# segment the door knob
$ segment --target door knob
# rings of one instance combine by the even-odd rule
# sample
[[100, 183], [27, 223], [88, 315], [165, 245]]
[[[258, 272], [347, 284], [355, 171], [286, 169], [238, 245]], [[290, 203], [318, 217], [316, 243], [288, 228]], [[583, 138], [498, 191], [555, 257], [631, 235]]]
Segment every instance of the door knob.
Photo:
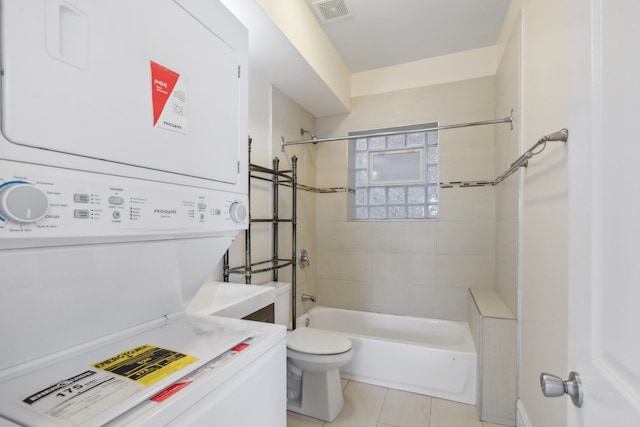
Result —
[[559, 377], [548, 373], [541, 373], [540, 378], [540, 382], [543, 395], [547, 397], [558, 397], [567, 394], [571, 397], [573, 404], [577, 407], [581, 407], [583, 402], [583, 396], [582, 385], [579, 374], [573, 371], [569, 375], [569, 379], [565, 381]]

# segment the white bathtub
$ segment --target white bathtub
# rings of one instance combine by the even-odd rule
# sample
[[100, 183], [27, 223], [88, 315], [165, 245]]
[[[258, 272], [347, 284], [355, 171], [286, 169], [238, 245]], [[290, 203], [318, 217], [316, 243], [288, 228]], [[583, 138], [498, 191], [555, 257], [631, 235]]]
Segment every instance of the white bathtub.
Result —
[[305, 327], [308, 318], [310, 327], [340, 332], [350, 338], [353, 344], [354, 356], [352, 361], [340, 369], [341, 377], [348, 379], [470, 404], [476, 404], [476, 353], [468, 323], [365, 312], [316, 306], [297, 319], [297, 327]]

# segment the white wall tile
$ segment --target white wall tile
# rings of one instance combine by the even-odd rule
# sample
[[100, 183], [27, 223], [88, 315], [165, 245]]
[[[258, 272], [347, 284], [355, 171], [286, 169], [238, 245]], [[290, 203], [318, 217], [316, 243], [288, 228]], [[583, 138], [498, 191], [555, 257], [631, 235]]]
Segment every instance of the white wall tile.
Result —
[[444, 188], [440, 190], [440, 221], [484, 221], [494, 219], [495, 203], [495, 187], [491, 186], [463, 188], [458, 187], [448, 188]]
[[370, 253], [364, 252], [328, 251], [320, 251], [318, 254], [318, 278], [324, 278], [341, 280], [364, 281], [371, 281], [371, 265], [372, 261]]
[[363, 311], [370, 311], [374, 303], [374, 291], [372, 285], [368, 282], [325, 279], [318, 279], [319, 288], [317, 294], [317, 302], [319, 305]]
[[429, 314], [434, 312], [436, 301], [436, 293], [433, 287], [422, 285], [407, 285], [400, 283], [392, 284], [371, 284], [372, 288], [371, 307], [369, 311], [380, 312], [402, 315], [428, 317]]
[[[316, 199], [318, 278], [317, 294], [340, 307], [413, 315], [454, 319], [466, 319], [466, 286], [494, 286], [495, 220], [495, 189], [491, 187], [441, 189], [441, 220], [427, 221], [348, 223], [347, 218], [347, 194], [318, 195]], [[436, 121], [442, 124], [463, 123], [494, 118], [495, 98], [495, 81], [494, 76], [472, 80], [356, 98], [352, 100], [351, 114], [317, 119], [316, 126], [318, 135], [324, 137], [345, 135], [349, 132]], [[440, 181], [483, 180], [495, 178], [494, 126], [486, 126], [440, 132]], [[347, 167], [347, 146], [345, 142], [320, 144], [316, 146], [317, 185], [345, 186]], [[468, 256], [463, 266], [455, 264], [463, 258], [442, 258], [439, 266], [438, 256]], [[355, 285], [342, 288], [337, 283]]]
[[347, 221], [347, 193], [328, 193], [326, 194], [316, 194], [316, 217], [318, 222], [335, 220], [342, 221]]
[[[452, 133], [458, 133], [462, 135], [449, 135], [441, 134], [440, 145], [440, 182], [479, 180], [493, 180], [495, 176], [493, 138], [493, 130], [473, 127], [462, 130], [451, 130]], [[478, 120], [494, 116], [492, 111], [478, 116]]]
[[373, 283], [377, 285], [384, 284], [388, 286], [395, 286], [395, 284], [411, 285], [416, 284], [433, 286], [436, 282], [436, 255], [424, 254], [400, 253], [376, 252], [371, 256], [372, 267], [371, 278]]
[[317, 243], [318, 250], [323, 251], [361, 251], [365, 252], [371, 250], [372, 246], [372, 238], [370, 230], [371, 224], [367, 222], [348, 222], [344, 221], [319, 221], [316, 223]]
[[438, 239], [437, 250], [438, 254], [458, 254], [489, 255], [493, 256], [495, 243], [495, 224], [492, 220], [488, 219], [484, 221], [442, 221], [438, 222]]
[[437, 318], [462, 321], [467, 321], [468, 311], [468, 288], [453, 288], [439, 287], [436, 291], [436, 299], [435, 303], [436, 307], [435, 312]]
[[427, 221], [405, 222], [370, 222], [370, 240], [372, 249], [379, 252], [396, 253], [409, 253], [432, 254], [436, 253], [437, 221]]
[[479, 288], [494, 288], [495, 276], [494, 258], [491, 254], [485, 255], [469, 255], [439, 254], [437, 257], [437, 282], [439, 286], [444, 287]]

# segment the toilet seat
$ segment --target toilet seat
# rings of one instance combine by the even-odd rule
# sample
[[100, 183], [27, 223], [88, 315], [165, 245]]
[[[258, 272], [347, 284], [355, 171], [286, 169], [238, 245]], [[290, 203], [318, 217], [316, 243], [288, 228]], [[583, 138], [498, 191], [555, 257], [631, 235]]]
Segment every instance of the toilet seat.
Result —
[[330, 331], [306, 327], [302, 327], [287, 333], [287, 348], [302, 353], [326, 355], [345, 353], [351, 349], [352, 345], [351, 341], [346, 337], [338, 333]]

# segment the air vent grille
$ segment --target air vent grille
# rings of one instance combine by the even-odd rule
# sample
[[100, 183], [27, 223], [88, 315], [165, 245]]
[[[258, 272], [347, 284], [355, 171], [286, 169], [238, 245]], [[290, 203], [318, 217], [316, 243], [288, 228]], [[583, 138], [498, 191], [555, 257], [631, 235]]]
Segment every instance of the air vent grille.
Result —
[[319, 14], [325, 21], [329, 21], [350, 16], [351, 16], [351, 13], [343, 0], [322, 0], [313, 2], [313, 4], [316, 8]]

